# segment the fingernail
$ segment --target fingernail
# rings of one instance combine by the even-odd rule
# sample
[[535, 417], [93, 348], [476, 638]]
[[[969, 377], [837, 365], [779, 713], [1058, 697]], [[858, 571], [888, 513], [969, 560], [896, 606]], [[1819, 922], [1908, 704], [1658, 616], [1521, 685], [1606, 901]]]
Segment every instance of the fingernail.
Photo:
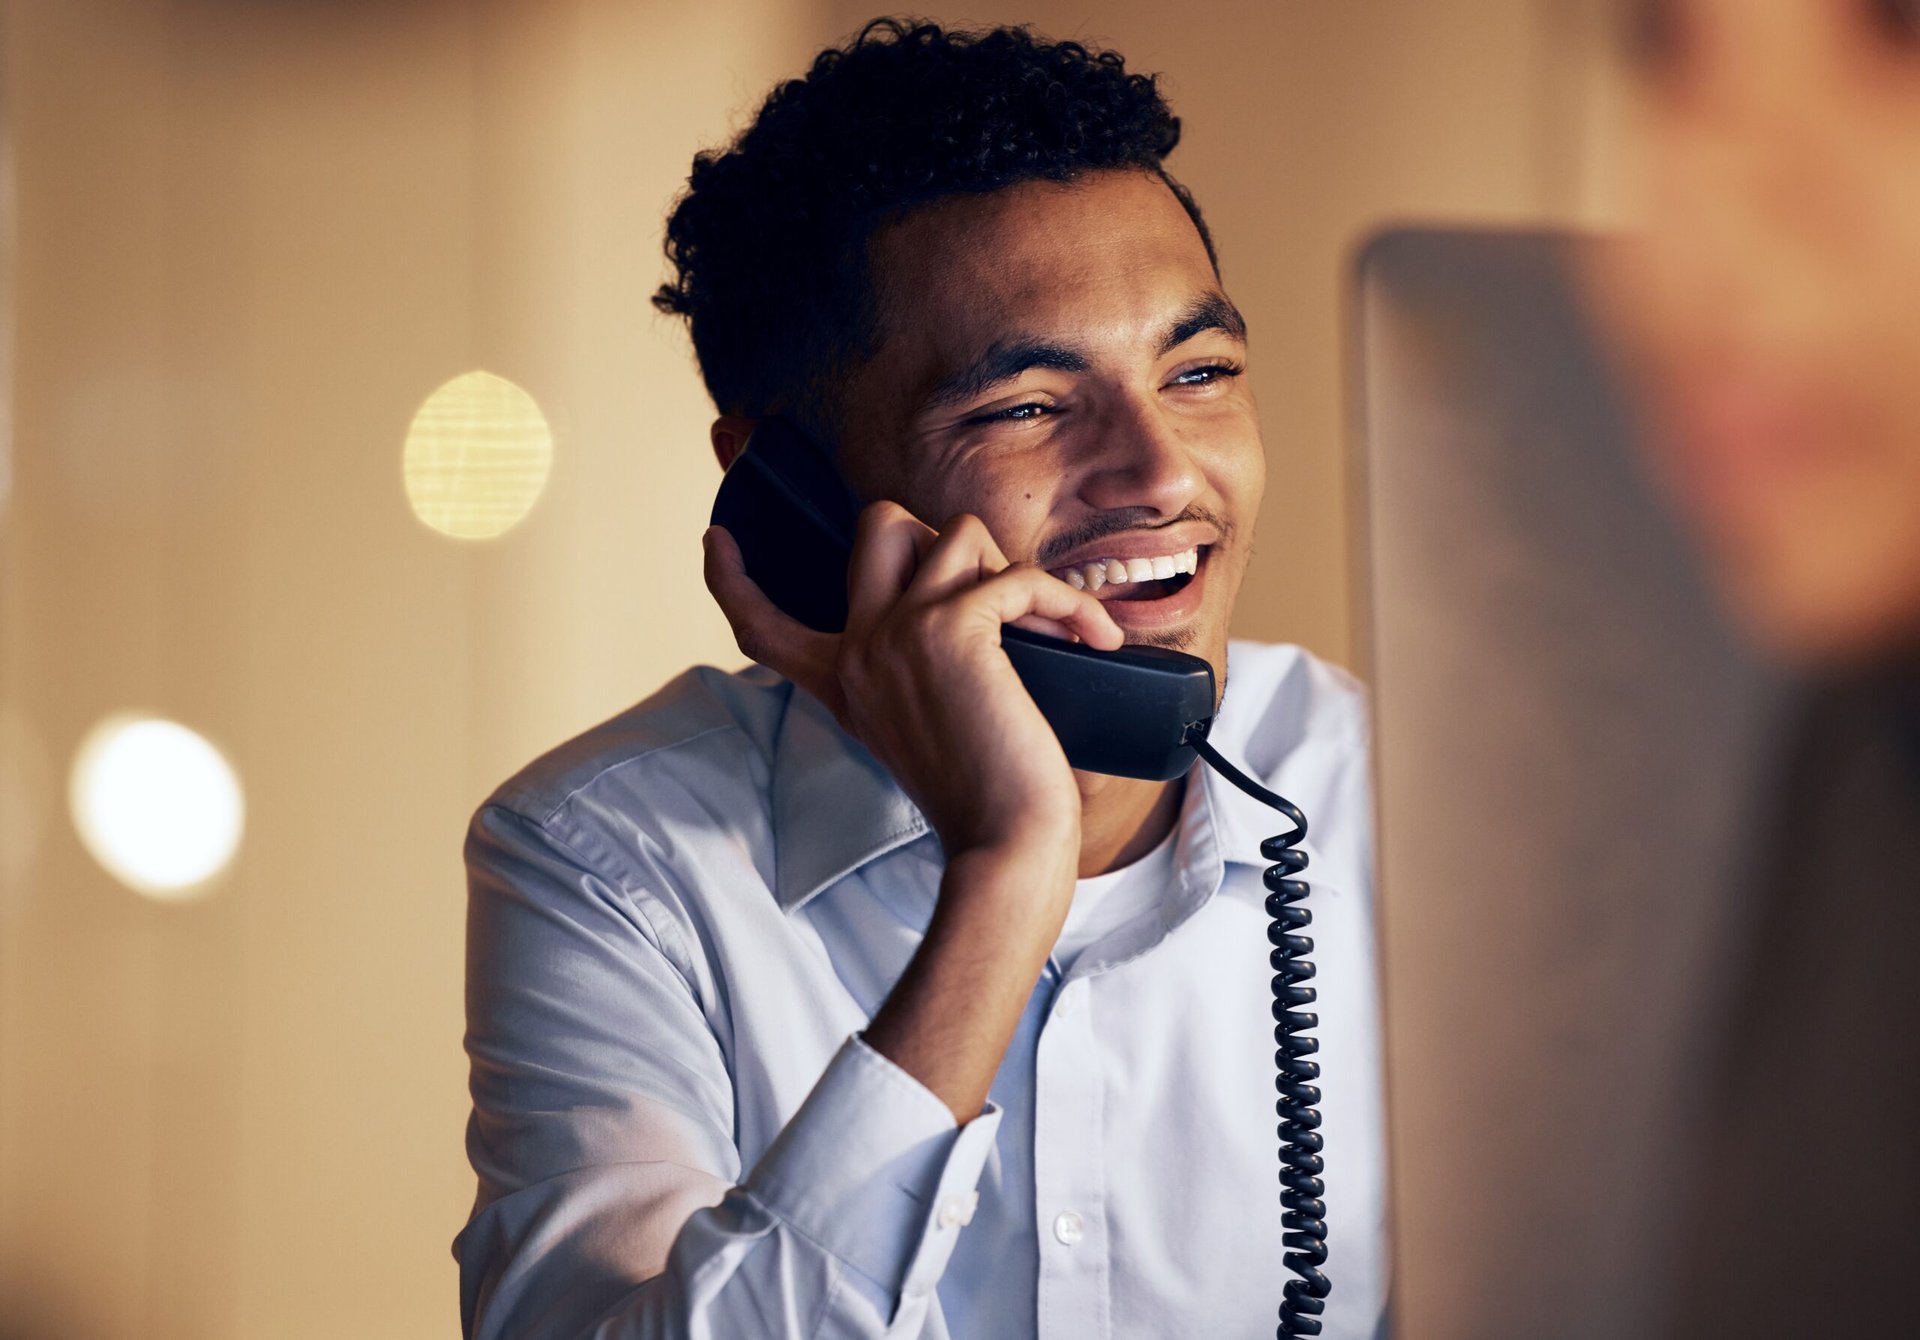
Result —
[[711, 549], [712, 539], [716, 531], [720, 529], [719, 525], [711, 525], [703, 531], [701, 538], [701, 543], [703, 551]]

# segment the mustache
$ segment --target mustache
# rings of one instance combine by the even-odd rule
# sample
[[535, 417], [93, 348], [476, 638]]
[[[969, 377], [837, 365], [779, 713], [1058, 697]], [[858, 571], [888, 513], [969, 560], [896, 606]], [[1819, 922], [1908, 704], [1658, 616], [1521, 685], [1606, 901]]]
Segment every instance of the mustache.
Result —
[[1035, 558], [1037, 566], [1045, 568], [1076, 549], [1115, 534], [1163, 529], [1189, 522], [1201, 522], [1218, 531], [1223, 540], [1231, 537], [1235, 528], [1224, 518], [1209, 509], [1195, 504], [1187, 507], [1176, 517], [1166, 520], [1157, 520], [1158, 514], [1149, 508], [1124, 508], [1100, 513], [1041, 544]]

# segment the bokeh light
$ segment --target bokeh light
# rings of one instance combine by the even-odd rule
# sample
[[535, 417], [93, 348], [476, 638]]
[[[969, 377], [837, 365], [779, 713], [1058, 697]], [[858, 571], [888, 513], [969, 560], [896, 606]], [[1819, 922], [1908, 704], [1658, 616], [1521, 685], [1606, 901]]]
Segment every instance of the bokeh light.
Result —
[[238, 777], [222, 754], [206, 739], [183, 725], [159, 718], [123, 715], [99, 723], [82, 744], [72, 768], [69, 795], [73, 821], [86, 848], [109, 873], [133, 890], [164, 900], [197, 895], [231, 862], [244, 828], [244, 801]]
[[499, 537], [526, 516], [540, 496], [550, 472], [553, 449], [551, 428], [535, 400], [514, 382], [484, 371], [471, 371], [447, 382], [431, 394], [415, 415], [406, 438], [403, 462], [405, 489], [411, 508], [423, 523], [443, 534], [465, 540]]

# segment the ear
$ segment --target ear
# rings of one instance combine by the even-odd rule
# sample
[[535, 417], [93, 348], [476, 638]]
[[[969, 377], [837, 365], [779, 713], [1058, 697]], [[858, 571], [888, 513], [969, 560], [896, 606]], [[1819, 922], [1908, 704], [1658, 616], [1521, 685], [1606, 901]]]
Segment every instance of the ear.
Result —
[[756, 420], [740, 415], [722, 414], [713, 423], [710, 429], [710, 440], [715, 457], [723, 470], [728, 468], [744, 448], [748, 437], [756, 425]]

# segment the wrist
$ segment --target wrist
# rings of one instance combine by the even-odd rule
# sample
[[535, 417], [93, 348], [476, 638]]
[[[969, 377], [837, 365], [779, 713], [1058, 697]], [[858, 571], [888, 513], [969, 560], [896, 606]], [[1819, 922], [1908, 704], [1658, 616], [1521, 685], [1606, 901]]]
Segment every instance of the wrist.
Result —
[[998, 952], [1023, 962], [1036, 950], [1042, 962], [1056, 939], [1070, 903], [1078, 869], [1078, 834], [1035, 830], [1018, 841], [975, 847], [948, 856], [932, 932], [965, 940], [978, 935], [999, 946]]
[[945, 861], [948, 881], [960, 878], [986, 889], [1032, 887], [1063, 882], [1070, 885], [1077, 876], [1081, 836], [1077, 822], [1044, 824], [1035, 822], [990, 837], [980, 836], [964, 844], [946, 848]]
[[1055, 941], [1071, 900], [1078, 863], [1079, 829], [1076, 815], [1073, 823], [1020, 825], [1000, 840], [949, 851], [934, 914], [918, 949], [866, 1031], [867, 1043], [942, 1098], [961, 1124], [978, 1113]]
[[974, 818], [969, 824], [953, 826], [959, 831], [939, 831], [949, 865], [964, 857], [987, 867], [1002, 862], [1014, 864], [1044, 862], [1051, 855], [1066, 852], [1077, 852], [1082, 835], [1078, 803], [1071, 806], [1038, 807], [1025, 805], [1001, 815]]

